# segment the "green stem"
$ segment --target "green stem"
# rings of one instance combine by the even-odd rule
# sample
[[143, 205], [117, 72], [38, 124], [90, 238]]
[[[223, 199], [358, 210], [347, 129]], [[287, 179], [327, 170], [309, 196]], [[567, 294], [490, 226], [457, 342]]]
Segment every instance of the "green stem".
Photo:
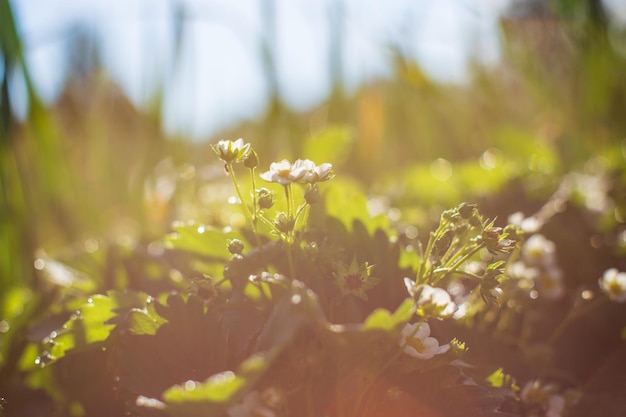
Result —
[[296, 211], [294, 222], [294, 229], [297, 224], [299, 218], [303, 211], [309, 206], [308, 203], [302, 203], [304, 204], [300, 205]]
[[285, 194], [287, 206], [287, 214], [288, 218], [291, 218], [292, 212], [290, 193], [291, 189], [291, 184], [286, 184], [288, 185], [284, 185]]
[[260, 215], [256, 218], [261, 220], [270, 227], [272, 231], [273, 231], [277, 234], [279, 234], [281, 233], [272, 222], [263, 215], [262, 214], [258, 214]]
[[245, 203], [234, 171], [232, 163], [228, 163], [227, 166], [233, 183], [237, 194], [245, 213], [247, 217], [250, 221], [254, 230], [254, 218], [248, 207]]
[[286, 242], [286, 247], [288, 263], [291, 278], [295, 280], [295, 265], [293, 257], [292, 248], [292, 243], [289, 241]]
[[250, 169], [250, 176], [251, 180], [252, 188], [251, 194], [253, 203], [253, 222], [256, 226], [256, 221], [258, 213], [257, 201], [256, 196], [256, 185], [255, 172], [254, 174], [255, 169], [254, 167]]
[[483, 242], [473, 248], [468, 252], [464, 255], [459, 258], [452, 266], [447, 269], [446, 273], [437, 278], [438, 277], [434, 276], [435, 279], [430, 283], [434, 284], [446, 275], [450, 273], [454, 273], [461, 265], [477, 252], [485, 246], [484, 242]]
[[431, 264], [429, 259], [435, 242], [439, 237], [443, 229], [447, 226], [448, 222], [442, 219], [436, 231], [431, 233], [428, 241], [426, 250], [423, 254], [422, 261], [418, 270], [416, 277], [416, 283], [419, 283], [420, 278], [425, 276], [426, 272], [427, 264]]
[[[285, 240], [288, 263], [291, 278], [295, 280], [295, 265], [293, 255], [293, 248], [294, 234], [295, 222], [291, 229], [285, 234], [286, 236]], [[284, 186], [286, 196], [287, 204], [287, 216], [290, 222], [294, 219], [293, 214], [293, 199], [291, 187], [291, 183]]]
[[452, 270], [451, 268], [438, 268], [433, 272], [436, 274], [443, 273], [443, 276], [454, 273], [473, 278], [479, 281], [483, 278], [473, 273], [465, 271]]
[[[257, 203], [256, 192], [255, 167], [250, 168], [250, 175], [252, 188], [251, 195], [253, 203], [252, 224], [252, 230], [255, 237], [257, 247], [261, 249], [261, 240], [257, 230], [257, 224], [259, 216], [259, 212]], [[261, 251], [261, 260], [264, 266], [268, 266], [263, 251]]]

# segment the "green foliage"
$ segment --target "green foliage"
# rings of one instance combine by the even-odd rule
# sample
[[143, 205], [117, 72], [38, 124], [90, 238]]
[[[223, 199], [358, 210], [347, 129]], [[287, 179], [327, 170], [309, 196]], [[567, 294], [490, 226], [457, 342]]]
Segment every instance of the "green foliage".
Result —
[[[399, 55], [397, 79], [362, 89], [352, 97], [333, 98], [322, 121], [292, 113], [276, 102], [267, 119], [235, 133], [256, 138], [257, 146], [224, 140], [212, 147], [220, 161], [208, 162], [209, 146], [164, 141], [153, 120], [143, 120], [139, 134], [126, 120], [133, 110], [108, 95], [88, 106], [69, 93], [59, 111], [43, 109], [27, 81], [32, 106], [25, 126], [9, 130], [6, 110], [12, 105], [3, 95], [2, 185], [0, 279], [0, 387], [7, 415], [51, 415], [222, 416], [228, 414], [362, 416], [493, 416], [590, 415], [623, 416], [624, 309], [617, 280], [609, 293], [598, 281], [609, 267], [623, 270], [626, 175], [623, 138], [624, 56], [613, 45], [601, 8], [562, 0], [554, 10], [569, 18], [557, 31], [567, 42], [549, 53], [503, 21], [506, 57], [498, 73], [477, 68], [468, 86], [443, 86], [425, 78], [417, 64]], [[0, 6], [4, 86], [18, 64], [28, 79], [8, 2]], [[292, 152], [306, 158], [264, 173], [259, 163], [265, 157]], [[429, 335], [402, 333], [406, 324], [429, 324]], [[431, 358], [411, 356], [409, 347], [423, 351], [433, 345]], [[505, 219], [516, 210], [523, 213], [516, 226], [506, 225]], [[220, 178], [225, 163], [233, 187], [227, 190]], [[529, 245], [536, 236], [544, 236], [541, 247]], [[536, 37], [559, 42], [549, 31]], [[72, 116], [84, 106], [93, 112]], [[564, 410], [551, 410], [563, 398]]]
[[226, 232], [204, 225], [188, 224], [190, 225], [180, 225], [175, 228], [174, 232], [168, 235], [165, 240], [165, 243], [168, 248], [190, 252], [205, 256], [212, 260], [223, 261], [229, 259], [231, 255], [228, 250], [228, 241], [234, 239], [243, 239], [241, 233], [235, 232]]
[[365, 225], [368, 232], [373, 233], [377, 228], [381, 228], [385, 229], [389, 224], [386, 215], [380, 215], [372, 216], [368, 210], [367, 202], [367, 198], [362, 192], [358, 184], [350, 181], [336, 181], [325, 189], [324, 210], [327, 216], [340, 220], [347, 229], [351, 229], [354, 221], [358, 221]]
[[130, 292], [111, 292], [107, 295], [96, 294], [90, 297], [70, 318], [59, 331], [56, 331], [44, 342], [52, 347], [38, 360], [45, 363], [50, 360], [58, 360], [71, 351], [78, 351], [89, 348], [93, 349], [95, 345], [99, 345], [107, 339], [115, 327], [113, 319], [133, 309], [145, 306], [150, 297], [145, 294]]
[[392, 331], [408, 321], [414, 313], [414, 303], [409, 299], [405, 299], [393, 314], [384, 309], [378, 309], [372, 312], [365, 320], [362, 327], [366, 330], [372, 330], [376, 329], [388, 331]]

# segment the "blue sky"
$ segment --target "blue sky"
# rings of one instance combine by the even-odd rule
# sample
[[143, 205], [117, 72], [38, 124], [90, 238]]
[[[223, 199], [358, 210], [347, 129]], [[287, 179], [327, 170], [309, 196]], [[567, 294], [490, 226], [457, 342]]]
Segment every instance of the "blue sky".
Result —
[[[112, 79], [119, 84], [136, 105], [142, 106], [153, 96], [158, 86], [164, 89], [164, 127], [168, 132], [182, 134], [198, 139], [209, 139], [219, 129], [262, 113], [267, 105], [268, 89], [263, 70], [260, 45], [264, 33], [261, 14], [262, 0], [124, 0], [13, 0], [18, 24], [24, 39], [26, 56], [38, 91], [47, 102], [53, 102], [63, 86], [66, 51], [71, 31], [79, 23], [88, 27], [101, 42], [104, 66]], [[440, 81], [462, 82], [467, 73], [467, 65], [471, 56], [487, 64], [494, 63], [499, 59], [498, 18], [511, 0], [275, 0], [275, 38], [276, 68], [281, 98], [296, 110], [306, 110], [320, 104], [328, 94], [331, 83], [329, 53], [331, 26], [329, 17], [339, 2], [342, 6], [343, 31], [340, 40], [344, 84], [350, 92], [363, 83], [390, 75], [391, 69], [389, 45], [396, 45], [406, 54], [415, 58], [430, 76]], [[174, 59], [175, 5], [181, 6], [186, 16], [179, 59]]]

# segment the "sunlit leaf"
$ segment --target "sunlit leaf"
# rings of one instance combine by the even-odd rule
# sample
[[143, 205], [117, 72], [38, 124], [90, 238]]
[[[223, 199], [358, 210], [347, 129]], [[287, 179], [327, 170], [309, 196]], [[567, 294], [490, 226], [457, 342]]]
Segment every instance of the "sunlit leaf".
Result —
[[382, 214], [372, 216], [368, 209], [368, 200], [357, 184], [346, 181], [341, 181], [334, 179], [332, 183], [328, 184], [325, 188], [325, 203], [326, 215], [339, 219], [349, 231], [352, 230], [354, 221], [358, 220], [366, 226], [368, 232], [372, 233], [378, 228], [387, 229], [389, 222], [386, 216]]
[[167, 248], [182, 250], [192, 252], [220, 260], [228, 260], [231, 256], [228, 250], [228, 241], [234, 239], [245, 240], [239, 232], [218, 230], [205, 225], [188, 225], [178, 226], [175, 231], [166, 237], [165, 244]]
[[163, 402], [144, 399], [141, 405], [165, 410], [170, 416], [185, 417], [211, 416], [223, 413], [224, 407], [242, 398], [248, 386], [252, 385], [267, 369], [271, 355], [267, 356], [260, 354], [251, 357], [242, 362], [236, 372], [226, 371], [215, 374], [202, 382], [190, 381], [171, 387], [163, 393]]
[[91, 296], [83, 306], [64, 324], [63, 328], [53, 333], [50, 338], [51, 344], [49, 351], [50, 359], [54, 360], [59, 359], [71, 350], [85, 348], [93, 344], [106, 340], [115, 326], [111, 321], [121, 313], [136, 308], [144, 307], [148, 298], [146, 294], [128, 291], [116, 292], [111, 291], [106, 295], [99, 294]]
[[506, 376], [504, 373], [502, 368], [499, 368], [487, 377], [487, 381], [495, 388], [499, 388], [503, 387], [505, 378]]
[[297, 332], [306, 326], [315, 323], [326, 323], [322, 313], [315, 294], [298, 281], [293, 281], [291, 292], [287, 294], [276, 304], [263, 329], [257, 340], [255, 351], [265, 351], [275, 348], [281, 348], [294, 338]]
[[364, 323], [363, 328], [367, 330], [374, 329], [387, 330], [392, 330], [396, 328], [401, 324], [406, 323], [411, 317], [415, 311], [415, 307], [414, 302], [410, 299], [405, 299], [396, 310], [393, 314], [384, 309], [377, 309], [366, 318]]
[[158, 329], [165, 321], [165, 320], [159, 317], [156, 313], [152, 314], [143, 309], [134, 308], [129, 313], [127, 317], [127, 324], [130, 331], [138, 335], [154, 335]]
[[235, 375], [232, 371], [226, 371], [221, 373], [214, 375], [202, 383], [197, 383], [193, 382], [173, 387], [164, 392], [163, 397], [166, 402], [173, 403], [178, 403], [194, 401], [221, 402], [226, 402], [239, 390], [245, 385], [246, 379]]

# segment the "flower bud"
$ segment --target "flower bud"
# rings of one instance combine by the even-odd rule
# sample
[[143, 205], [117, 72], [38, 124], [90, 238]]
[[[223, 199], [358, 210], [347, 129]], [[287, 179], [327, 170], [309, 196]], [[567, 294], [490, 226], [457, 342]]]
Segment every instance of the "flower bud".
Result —
[[262, 188], [257, 190], [257, 198], [258, 204], [261, 209], [267, 209], [271, 208], [274, 204], [274, 199], [273, 194], [269, 189], [265, 188]]
[[282, 233], [287, 233], [292, 231], [295, 223], [293, 218], [289, 218], [285, 213], [281, 212], [282, 213], [279, 213], [274, 222], [275, 225], [278, 230]]
[[317, 188], [311, 188], [305, 192], [304, 198], [307, 203], [311, 205], [316, 204], [319, 200], [320, 197]]
[[459, 207], [458, 211], [462, 218], [467, 220], [471, 218], [474, 213], [476, 208], [476, 204], [471, 204], [463, 202]]
[[238, 239], [231, 239], [233, 240], [228, 240], [228, 251], [233, 255], [242, 253], [244, 248], [244, 245], [242, 241]]
[[259, 164], [258, 156], [254, 149], [250, 148], [246, 155], [244, 159], [244, 166], [250, 169], [257, 167]]
[[469, 219], [468, 222], [471, 227], [481, 227], [482, 225], [482, 221], [480, 216], [476, 210]]

